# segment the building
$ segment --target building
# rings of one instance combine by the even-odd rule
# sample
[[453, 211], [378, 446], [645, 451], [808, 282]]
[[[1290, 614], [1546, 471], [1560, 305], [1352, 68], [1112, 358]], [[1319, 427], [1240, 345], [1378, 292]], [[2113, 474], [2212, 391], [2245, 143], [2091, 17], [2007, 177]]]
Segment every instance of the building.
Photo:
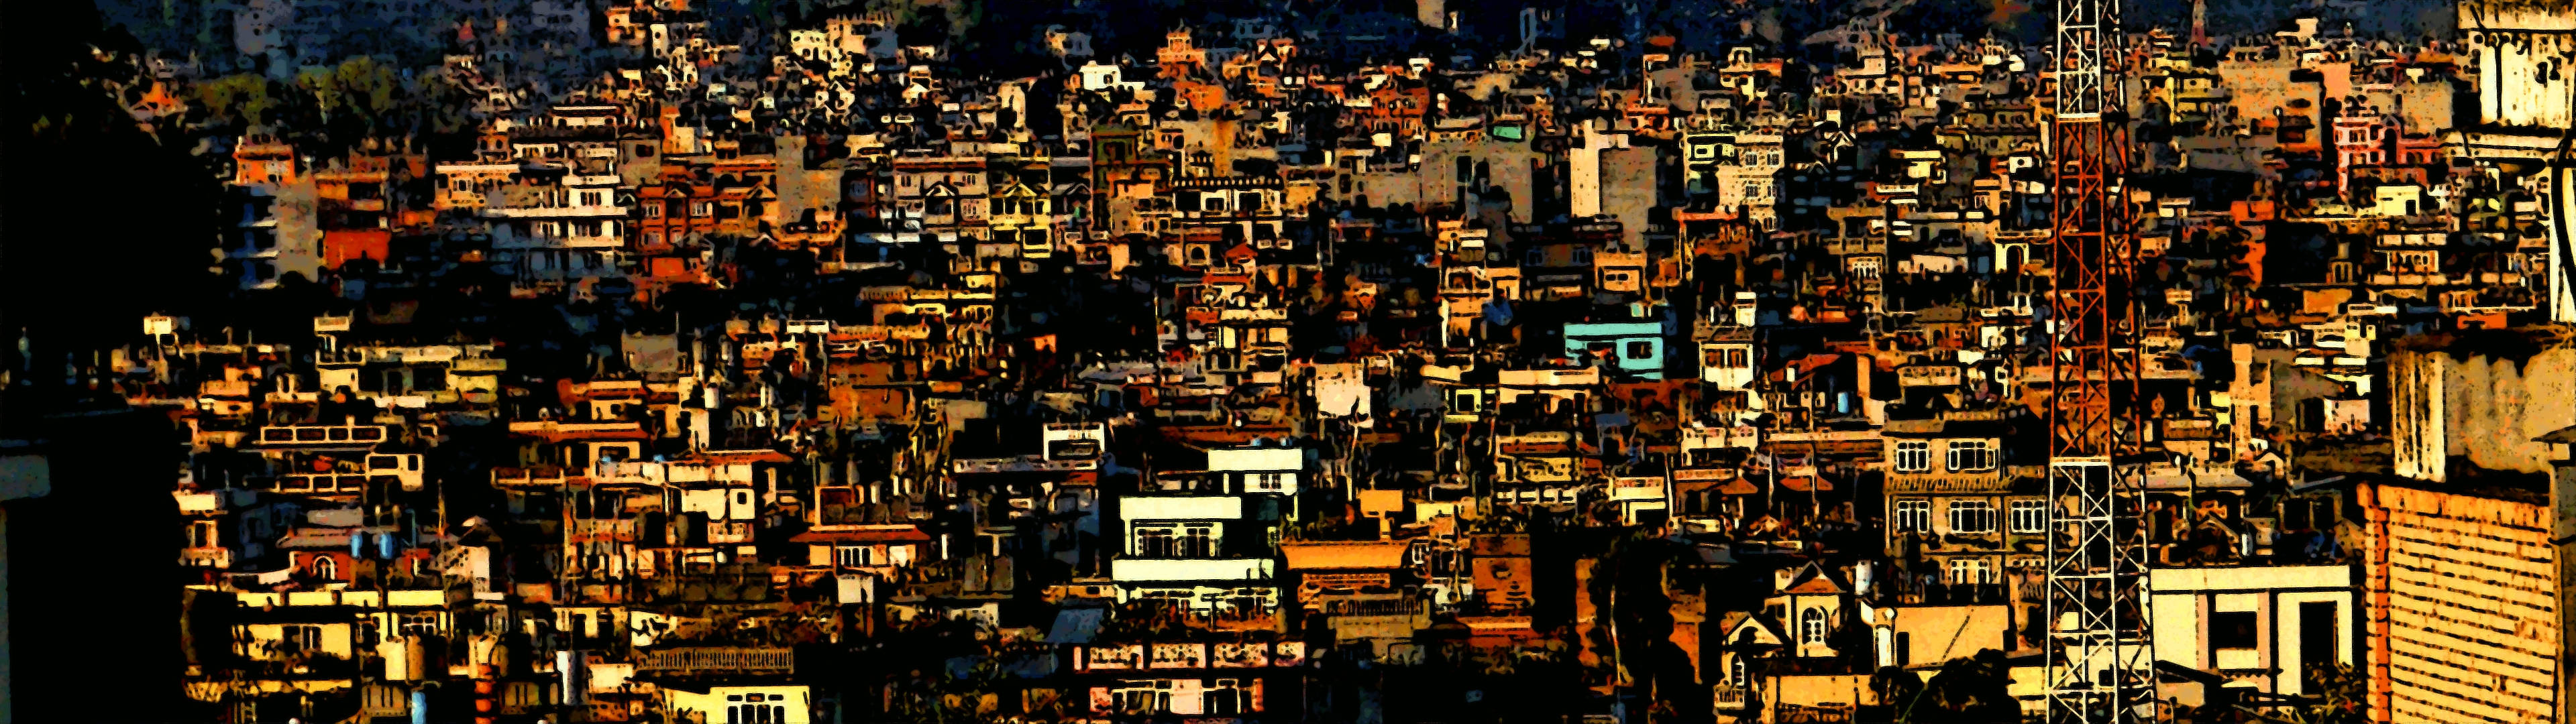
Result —
[[2466, 490], [2379, 483], [2357, 489], [2366, 524], [2362, 568], [2371, 716], [2377, 721], [2531, 721], [2556, 717], [2556, 690], [2565, 659], [2563, 585], [2551, 534], [2558, 524], [2546, 494], [2519, 490]]

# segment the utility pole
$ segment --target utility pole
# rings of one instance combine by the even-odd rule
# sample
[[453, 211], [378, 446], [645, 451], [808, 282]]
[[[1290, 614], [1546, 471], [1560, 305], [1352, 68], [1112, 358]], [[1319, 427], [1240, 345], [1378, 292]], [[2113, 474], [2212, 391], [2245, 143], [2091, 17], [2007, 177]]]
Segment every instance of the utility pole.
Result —
[[2135, 415], [2135, 405], [2118, 393], [2134, 394], [2137, 375], [2130, 283], [2135, 258], [2123, 178], [2129, 166], [2127, 115], [2116, 66], [2126, 44], [2120, 36], [2118, 0], [2060, 0], [2055, 10], [2055, 113], [2049, 140], [2054, 181], [2048, 327], [2052, 382], [2049, 403], [2048, 483], [2051, 500], [2045, 579], [2047, 721], [2054, 723], [2152, 722], [2158, 717], [2145, 589], [2140, 480], [2134, 464], [2122, 464], [2126, 415]]

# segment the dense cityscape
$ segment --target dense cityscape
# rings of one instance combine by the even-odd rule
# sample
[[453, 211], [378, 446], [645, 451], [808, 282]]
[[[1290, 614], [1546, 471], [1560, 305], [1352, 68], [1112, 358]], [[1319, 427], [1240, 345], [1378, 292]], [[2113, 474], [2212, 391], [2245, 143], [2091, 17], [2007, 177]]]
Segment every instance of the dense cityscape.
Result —
[[[2134, 3], [2100, 39], [2102, 152], [2074, 162], [2062, 17], [2008, 0], [1385, 0], [873, 0], [110, 0], [14, 42], [0, 456], [0, 722], [847, 724], [861, 722], [1443, 723], [2556, 722], [2576, 717], [2576, 459], [2575, 6], [2550, 1]], [[2093, 675], [2065, 653], [2090, 630], [2136, 658], [2098, 672], [2144, 697], [2099, 719], [2054, 708]], [[2106, 513], [2066, 486], [2065, 426], [2098, 424]], [[2135, 564], [2098, 563], [2117, 595], [2072, 588], [2096, 523]], [[2065, 316], [2079, 279], [2098, 279], [2100, 326]], [[2102, 216], [2078, 254], [2068, 210]]]

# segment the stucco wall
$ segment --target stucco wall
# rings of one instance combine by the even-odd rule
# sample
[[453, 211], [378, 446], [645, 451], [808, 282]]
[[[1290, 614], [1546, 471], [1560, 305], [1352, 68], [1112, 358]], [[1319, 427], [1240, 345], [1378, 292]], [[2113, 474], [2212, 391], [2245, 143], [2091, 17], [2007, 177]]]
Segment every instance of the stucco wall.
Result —
[[2534, 438], [2576, 424], [2576, 345], [2555, 339], [2536, 351], [2489, 351], [2474, 343], [2456, 344], [2444, 349], [2399, 350], [2390, 356], [2392, 433], [2396, 436], [2395, 473], [2420, 480], [2442, 481], [2450, 458], [2458, 458], [2484, 469], [2522, 473], [2545, 473], [2551, 469], [2551, 447]]

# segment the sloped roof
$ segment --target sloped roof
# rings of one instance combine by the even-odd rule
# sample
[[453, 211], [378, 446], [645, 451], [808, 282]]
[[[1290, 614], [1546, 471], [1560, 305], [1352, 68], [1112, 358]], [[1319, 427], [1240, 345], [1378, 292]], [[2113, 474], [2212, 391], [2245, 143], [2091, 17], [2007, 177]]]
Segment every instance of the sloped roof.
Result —
[[1822, 566], [1811, 562], [1804, 567], [1781, 592], [1785, 594], [1842, 594], [1848, 589], [1838, 581]]
[[1762, 617], [1739, 611], [1729, 611], [1723, 615], [1728, 620], [1723, 626], [1725, 632], [1721, 640], [1727, 645], [1760, 645], [1779, 646], [1785, 644], [1786, 638]]

